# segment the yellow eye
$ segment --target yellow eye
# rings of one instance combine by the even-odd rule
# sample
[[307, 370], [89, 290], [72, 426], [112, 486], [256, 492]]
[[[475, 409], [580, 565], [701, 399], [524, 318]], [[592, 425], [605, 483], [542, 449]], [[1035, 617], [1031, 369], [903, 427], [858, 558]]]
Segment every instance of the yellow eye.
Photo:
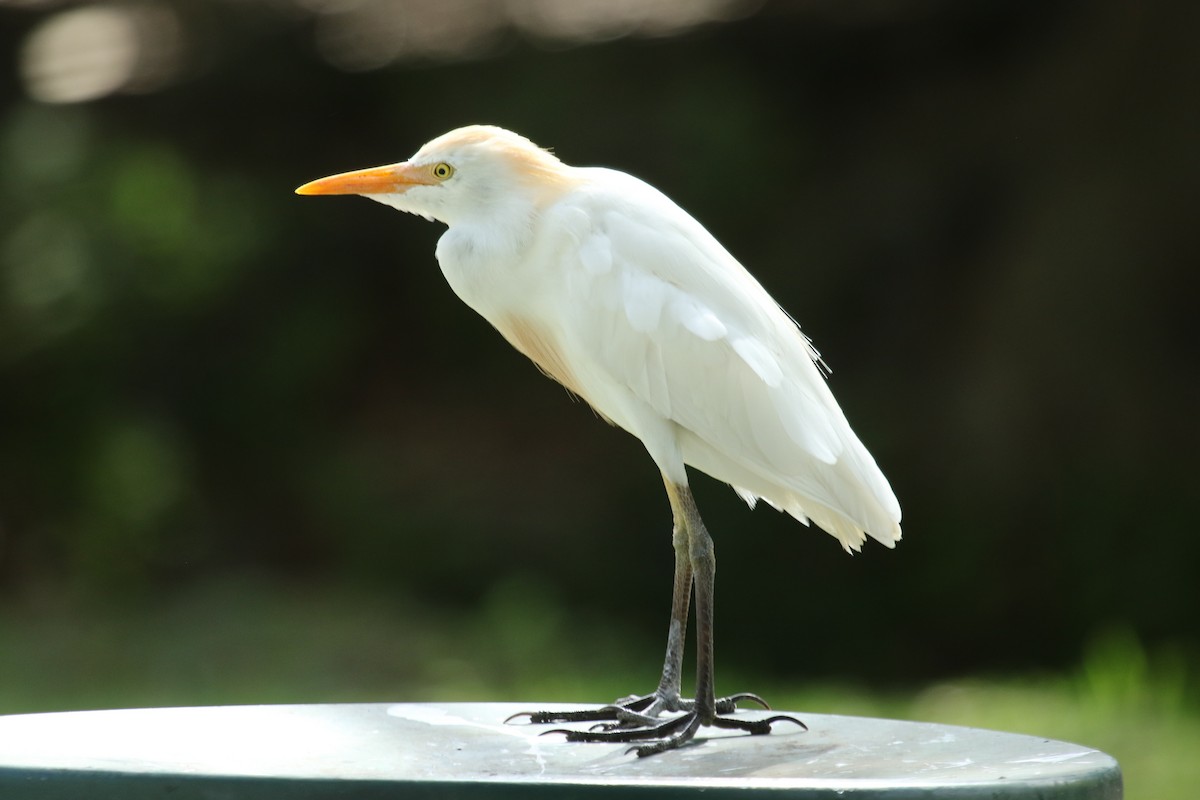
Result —
[[439, 180], [443, 181], [448, 179], [453, 175], [455, 171], [453, 167], [446, 163], [442, 162], [434, 165], [431, 170], [433, 176]]

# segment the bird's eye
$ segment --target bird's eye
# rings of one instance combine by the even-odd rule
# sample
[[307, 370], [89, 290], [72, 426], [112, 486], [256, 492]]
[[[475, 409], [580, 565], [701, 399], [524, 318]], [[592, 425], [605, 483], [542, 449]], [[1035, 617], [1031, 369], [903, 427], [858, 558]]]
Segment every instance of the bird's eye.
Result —
[[450, 178], [454, 173], [454, 168], [448, 164], [443, 162], [435, 164], [432, 168], [432, 175], [439, 180], [445, 180]]

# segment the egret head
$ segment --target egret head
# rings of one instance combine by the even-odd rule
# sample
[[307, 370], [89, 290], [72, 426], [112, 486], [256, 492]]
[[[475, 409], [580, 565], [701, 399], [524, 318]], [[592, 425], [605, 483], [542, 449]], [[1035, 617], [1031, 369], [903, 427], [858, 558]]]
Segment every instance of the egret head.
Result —
[[493, 126], [474, 125], [453, 130], [428, 142], [409, 161], [329, 176], [303, 185], [295, 191], [304, 195], [339, 194], [359, 194], [401, 210], [452, 224], [457, 221], [496, 214], [500, 209], [518, 203], [538, 205], [567, 187], [570, 171], [554, 155], [515, 133]]

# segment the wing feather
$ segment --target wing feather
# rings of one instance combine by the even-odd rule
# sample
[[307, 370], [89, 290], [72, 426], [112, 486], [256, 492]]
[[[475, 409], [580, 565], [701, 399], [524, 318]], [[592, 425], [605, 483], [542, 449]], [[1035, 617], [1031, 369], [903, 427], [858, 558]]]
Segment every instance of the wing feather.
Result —
[[547, 230], [557, 223], [571, 235], [562, 247], [568, 308], [557, 327], [574, 355], [581, 393], [600, 413], [638, 432], [621, 411], [623, 391], [675, 425], [684, 462], [732, 485], [751, 505], [759, 498], [807, 523], [811, 520], [838, 538], [848, 550], [860, 547], [867, 534], [890, 546], [900, 537], [900, 509], [886, 480], [848, 424], [817, 367], [815, 351], [791, 319], [766, 292], [698, 223], [650, 186], [620, 173], [589, 169], [593, 179], [587, 191], [577, 191], [548, 212]]

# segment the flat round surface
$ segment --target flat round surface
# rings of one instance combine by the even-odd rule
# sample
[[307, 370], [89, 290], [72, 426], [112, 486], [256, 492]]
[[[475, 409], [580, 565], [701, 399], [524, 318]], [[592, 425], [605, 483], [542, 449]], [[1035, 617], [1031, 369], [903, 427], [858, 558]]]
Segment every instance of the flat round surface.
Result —
[[[504, 724], [505, 717], [522, 711], [572, 707], [537, 704], [380, 704], [202, 707], [77, 712], [0, 716], [0, 798], [60, 798], [264, 798], [595, 797], [604, 793], [663, 798], [703, 792], [705, 798], [744, 796], [749, 792], [771, 792], [773, 798], [862, 797], [1047, 798], [1121, 798], [1121, 775], [1116, 761], [1099, 751], [1059, 741], [959, 727], [795, 712], [811, 730], [780, 723], [772, 735], [760, 736], [709, 728], [691, 746], [642, 760], [627, 752], [628, 744], [568, 743], [560, 735], [538, 735], [561, 725]], [[738, 711], [747, 718], [788, 712]]]

